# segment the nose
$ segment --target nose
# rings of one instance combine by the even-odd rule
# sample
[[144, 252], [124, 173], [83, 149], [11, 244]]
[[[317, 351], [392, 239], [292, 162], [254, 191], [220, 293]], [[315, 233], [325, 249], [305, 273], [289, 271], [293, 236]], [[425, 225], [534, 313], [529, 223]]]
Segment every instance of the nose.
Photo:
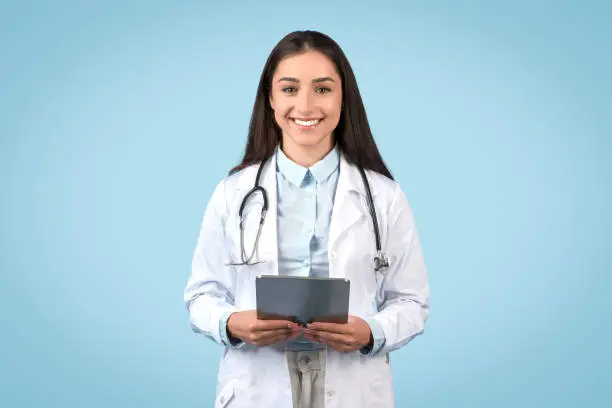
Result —
[[306, 91], [299, 93], [296, 102], [295, 108], [299, 113], [300, 115], [307, 116], [312, 112], [314, 104], [314, 98], [311, 92]]

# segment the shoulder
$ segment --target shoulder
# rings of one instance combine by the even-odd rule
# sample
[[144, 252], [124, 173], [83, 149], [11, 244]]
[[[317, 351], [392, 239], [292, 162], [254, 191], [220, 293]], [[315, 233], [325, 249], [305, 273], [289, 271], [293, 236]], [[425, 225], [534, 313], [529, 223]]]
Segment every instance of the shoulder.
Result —
[[403, 212], [411, 213], [411, 209], [406, 195], [399, 182], [373, 170], [366, 170], [367, 177], [373, 191], [374, 198], [386, 213]]
[[384, 175], [372, 170], [369, 169], [365, 170], [367, 178], [372, 187], [376, 189], [376, 193], [383, 196], [392, 198], [397, 192], [399, 188], [399, 184], [396, 180], [391, 179]]
[[251, 185], [252, 184], [256, 174], [259, 164], [253, 164], [223, 178], [219, 183], [225, 189], [229, 191], [239, 190], [246, 184], [250, 181]]
[[353, 187], [361, 193], [366, 194], [361, 173], [361, 169], [363, 169], [364, 172], [373, 197], [380, 198], [392, 198], [398, 187], [398, 183], [383, 174], [369, 168], [361, 168], [358, 165], [350, 161], [345, 155], [341, 155], [340, 160], [340, 172], [346, 172], [345, 179], [349, 180]]
[[226, 211], [230, 207], [232, 203], [239, 199], [241, 192], [252, 187], [258, 168], [259, 164], [254, 164], [224, 177], [218, 181], [213, 194], [212, 199], [218, 207], [224, 207]]

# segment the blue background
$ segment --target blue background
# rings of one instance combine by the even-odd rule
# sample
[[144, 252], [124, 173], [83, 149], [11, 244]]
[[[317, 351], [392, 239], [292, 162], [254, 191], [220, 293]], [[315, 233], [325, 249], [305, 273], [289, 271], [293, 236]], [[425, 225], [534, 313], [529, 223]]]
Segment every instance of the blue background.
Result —
[[398, 407], [611, 407], [611, 269], [612, 84], [611, 7], [602, 1], [558, 1], [266, 2], [111, 1], [1, 2], [0, 11], [0, 407], [211, 407], [221, 347], [191, 332], [182, 299], [203, 211], [215, 185], [241, 157], [259, 74], [271, 48], [286, 32], [306, 28], [322, 30], [340, 42], [355, 69], [372, 127], [384, 157], [413, 207], [430, 275], [432, 313], [424, 335], [391, 356]]

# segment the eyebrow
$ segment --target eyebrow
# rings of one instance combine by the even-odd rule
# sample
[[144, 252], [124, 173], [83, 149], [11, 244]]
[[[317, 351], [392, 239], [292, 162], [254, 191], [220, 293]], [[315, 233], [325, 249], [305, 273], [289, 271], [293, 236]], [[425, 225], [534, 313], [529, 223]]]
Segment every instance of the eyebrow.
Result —
[[[312, 83], [319, 83], [328, 81], [335, 82], [335, 80], [330, 77], [319, 77], [321, 78], [316, 78], [312, 80]], [[301, 81], [299, 79], [292, 77], [281, 77], [277, 82], [286, 81], [298, 83]]]

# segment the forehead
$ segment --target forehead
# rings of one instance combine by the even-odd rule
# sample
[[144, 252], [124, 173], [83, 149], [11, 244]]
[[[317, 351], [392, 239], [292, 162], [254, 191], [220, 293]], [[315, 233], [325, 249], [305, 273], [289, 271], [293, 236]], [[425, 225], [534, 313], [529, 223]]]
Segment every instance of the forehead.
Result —
[[339, 78], [336, 68], [332, 60], [319, 51], [307, 51], [306, 52], [287, 57], [280, 61], [276, 69], [274, 76], [275, 78], [282, 77], [294, 77], [300, 79], [311, 79], [321, 77], [330, 77], [335, 79]]

